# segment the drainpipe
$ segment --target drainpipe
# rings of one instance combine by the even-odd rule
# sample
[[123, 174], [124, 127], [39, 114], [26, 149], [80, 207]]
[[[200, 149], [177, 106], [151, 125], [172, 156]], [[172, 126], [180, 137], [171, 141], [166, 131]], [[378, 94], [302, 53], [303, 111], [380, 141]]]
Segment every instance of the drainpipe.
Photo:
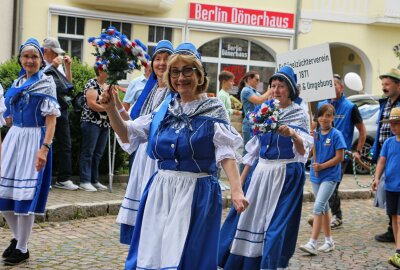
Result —
[[18, 27], [17, 46], [21, 45], [22, 44], [22, 40], [23, 22], [23, 10], [24, 0], [19, 0], [18, 11]]
[[13, 22], [12, 31], [11, 48], [11, 56], [14, 56], [16, 53], [16, 40], [17, 30], [16, 32], [17, 24], [17, 18], [18, 14], [17, 10], [18, 4], [18, 0], [14, 0], [13, 3]]
[[301, 8], [302, 2], [301, 0], [297, 0], [296, 2], [296, 6], [295, 23], [295, 30], [294, 37], [293, 48], [294, 50], [298, 49], [298, 42], [299, 28], [301, 13]]

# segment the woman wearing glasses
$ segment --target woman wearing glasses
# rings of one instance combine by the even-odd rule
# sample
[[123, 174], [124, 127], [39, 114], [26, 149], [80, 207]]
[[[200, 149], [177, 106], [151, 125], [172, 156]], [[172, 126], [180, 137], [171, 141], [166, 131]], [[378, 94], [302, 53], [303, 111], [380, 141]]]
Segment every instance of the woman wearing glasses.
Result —
[[236, 161], [237, 156], [235, 151], [242, 143], [241, 137], [229, 124], [228, 117], [222, 103], [217, 98], [209, 98], [203, 93], [207, 90], [209, 82], [196, 48], [190, 43], [184, 43], [178, 46], [168, 61], [167, 71], [164, 77], [170, 89], [178, 94], [163, 103], [155, 114], [142, 116], [134, 121], [123, 122], [113, 103], [114, 96], [105, 94], [102, 100], [105, 104], [112, 126], [123, 142], [136, 146], [142, 141], [149, 141], [149, 153], [157, 159], [159, 171], [151, 179], [145, 190], [140, 203], [136, 225], [125, 269], [217, 269], [217, 251], [221, 214], [221, 192], [216, 175], [217, 165], [221, 164], [230, 180], [233, 204], [238, 212], [244, 211], [248, 204], [241, 189]]

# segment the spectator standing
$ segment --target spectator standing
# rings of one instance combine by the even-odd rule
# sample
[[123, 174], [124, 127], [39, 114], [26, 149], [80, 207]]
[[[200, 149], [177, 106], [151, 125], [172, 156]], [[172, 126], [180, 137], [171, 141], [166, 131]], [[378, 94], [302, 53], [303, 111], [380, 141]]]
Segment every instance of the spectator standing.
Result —
[[126, 111], [129, 111], [130, 107], [133, 106], [136, 101], [142, 92], [146, 84], [151, 73], [152, 72], [151, 63], [150, 63], [145, 67], [144, 74], [134, 79], [130, 82], [125, 94], [123, 101], [123, 105]]
[[382, 147], [376, 169], [375, 180], [372, 187], [375, 192], [379, 184], [380, 178], [383, 172], [385, 173], [385, 181], [384, 185], [386, 196], [386, 206], [387, 214], [391, 216], [393, 233], [395, 237], [396, 250], [393, 256], [389, 258], [388, 262], [397, 268], [400, 268], [400, 192], [400, 172], [397, 168], [398, 164], [400, 161], [400, 108], [396, 107], [391, 110], [389, 118], [381, 121], [383, 123], [389, 123], [391, 131], [394, 136], [386, 139]]
[[229, 92], [233, 87], [234, 83], [234, 74], [228, 71], [222, 71], [219, 76], [219, 81], [221, 86], [221, 90], [219, 91], [218, 92], [217, 96], [222, 102], [223, 103], [228, 114], [230, 116], [233, 114], [240, 115], [241, 113], [240, 111], [232, 108], [231, 100]]
[[[44, 57], [46, 65], [45, 69], [45, 73], [52, 76], [56, 83], [57, 95], [57, 99], [60, 105], [60, 110], [61, 114], [57, 120], [55, 134], [56, 159], [57, 161], [57, 179], [54, 187], [70, 190], [77, 190], [79, 187], [73, 183], [70, 178], [72, 174], [72, 149], [69, 118], [69, 105], [68, 89], [64, 89], [63, 84], [59, 82], [60, 76], [64, 76], [69, 82], [72, 82], [72, 69], [71, 71], [72, 59], [68, 56], [63, 56], [65, 52], [61, 49], [60, 44], [56, 38], [48, 37], [43, 41], [44, 53]], [[56, 71], [51, 71], [51, 67], [55, 67]], [[65, 71], [64, 71], [62, 62], [64, 63]]]
[[[364, 123], [357, 106], [346, 98], [343, 92], [344, 88], [344, 84], [341, 78], [337, 73], [333, 75], [336, 97], [331, 100], [326, 100], [318, 103], [318, 109], [324, 104], [329, 103], [334, 106], [336, 113], [334, 123], [334, 127], [342, 133], [346, 143], [346, 149], [352, 152], [352, 143], [354, 132], [354, 126], [358, 129], [359, 133], [358, 143], [353, 153], [355, 159], [360, 160], [361, 151], [366, 139], [366, 131]], [[341, 167], [342, 171], [339, 181], [332, 195], [329, 200], [329, 205], [331, 209], [333, 218], [331, 224], [331, 229], [336, 229], [343, 225], [343, 217], [341, 207], [341, 203], [338, 190], [343, 175], [350, 160], [346, 158], [342, 163]], [[316, 119], [314, 119], [313, 128], [316, 128]]]
[[108, 118], [103, 107], [99, 102], [99, 98], [102, 93], [105, 86], [108, 75], [105, 71], [98, 69], [96, 65], [94, 68], [96, 74], [96, 78], [90, 79], [85, 86], [84, 93], [85, 103], [82, 112], [80, 121], [81, 133], [82, 137], [81, 142], [80, 165], [80, 186], [83, 190], [93, 192], [99, 190], [105, 190], [108, 188], [99, 182], [99, 165], [108, 141], [109, 131], [109, 127], [110, 127]]
[[[386, 98], [381, 99], [379, 100], [380, 106], [380, 110], [378, 118], [379, 123], [378, 123], [375, 140], [373, 146], [371, 150], [372, 156], [372, 161], [377, 162], [379, 156], [383, 145], [385, 141], [389, 138], [393, 136], [393, 134], [390, 130], [390, 125], [385, 121], [389, 118], [391, 109], [400, 106], [400, 70], [393, 67], [390, 71], [384, 74], [380, 75], [381, 82], [382, 86], [382, 91]], [[386, 232], [375, 236], [375, 240], [379, 242], [394, 242], [395, 239], [393, 235], [392, 220], [389, 214], [389, 222], [388, 227]], [[385, 182], [385, 174], [381, 174], [380, 184], [378, 188], [376, 198], [382, 197], [378, 195], [383, 191], [383, 187]], [[383, 202], [379, 203], [375, 202], [377, 206], [384, 207], [385, 199], [383, 197]]]

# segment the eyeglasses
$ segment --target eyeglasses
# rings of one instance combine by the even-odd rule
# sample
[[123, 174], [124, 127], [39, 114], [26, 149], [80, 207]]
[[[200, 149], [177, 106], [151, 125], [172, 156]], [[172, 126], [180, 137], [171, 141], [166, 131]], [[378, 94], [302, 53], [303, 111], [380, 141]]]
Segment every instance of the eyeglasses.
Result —
[[186, 67], [181, 70], [175, 68], [170, 70], [170, 76], [173, 78], [178, 78], [180, 75], [181, 72], [184, 77], [188, 77], [192, 76], [194, 71], [198, 69], [194, 67]]

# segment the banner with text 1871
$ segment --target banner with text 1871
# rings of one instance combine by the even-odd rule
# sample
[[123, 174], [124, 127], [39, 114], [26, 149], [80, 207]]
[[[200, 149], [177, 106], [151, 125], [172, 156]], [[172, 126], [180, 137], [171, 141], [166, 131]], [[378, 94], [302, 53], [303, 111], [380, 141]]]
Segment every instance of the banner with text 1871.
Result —
[[297, 75], [298, 83], [300, 90], [300, 95], [306, 102], [310, 102], [333, 98], [336, 96], [334, 85], [330, 52], [328, 43], [317, 45], [301, 49], [290, 51], [277, 55], [277, 68], [279, 69], [285, 65], [290, 65], [295, 71]]

